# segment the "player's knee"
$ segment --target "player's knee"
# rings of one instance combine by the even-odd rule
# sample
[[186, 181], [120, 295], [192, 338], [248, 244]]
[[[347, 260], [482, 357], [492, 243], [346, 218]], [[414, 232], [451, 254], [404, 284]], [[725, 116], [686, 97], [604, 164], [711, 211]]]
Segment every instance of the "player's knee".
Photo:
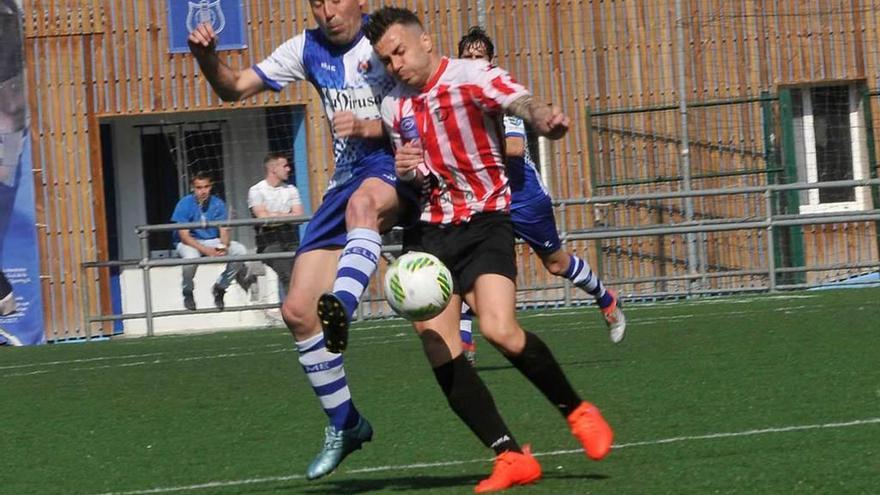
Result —
[[568, 262], [562, 262], [558, 260], [549, 259], [545, 259], [543, 262], [546, 269], [552, 274], [558, 276], [562, 276], [566, 273], [568, 266]]
[[570, 260], [569, 256], [560, 250], [555, 252], [541, 257], [543, 264], [548, 271], [554, 275], [559, 276], [564, 276], [569, 268]]
[[315, 307], [308, 308], [303, 304], [297, 300], [288, 296], [282, 304], [281, 311], [282, 318], [293, 336], [297, 340], [303, 340], [313, 335], [316, 331], [316, 318]]
[[230, 255], [243, 255], [247, 254], [247, 249], [240, 243], [236, 241], [231, 241], [229, 245], [228, 251]]
[[371, 222], [376, 223], [378, 216], [378, 205], [376, 200], [369, 193], [356, 192], [349, 200], [346, 209], [346, 218], [350, 226], [352, 222], [358, 223]]
[[481, 331], [484, 337], [495, 347], [505, 354], [515, 356], [521, 353], [525, 345], [525, 332], [514, 322], [504, 324], [500, 322], [489, 322], [487, 326], [485, 320], [481, 320], [480, 325]]

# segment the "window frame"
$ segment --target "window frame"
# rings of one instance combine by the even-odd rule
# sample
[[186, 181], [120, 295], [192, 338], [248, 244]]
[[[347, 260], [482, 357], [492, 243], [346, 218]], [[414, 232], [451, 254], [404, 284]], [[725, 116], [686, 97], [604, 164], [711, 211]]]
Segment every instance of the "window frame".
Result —
[[[797, 154], [799, 179], [808, 183], [819, 182], [819, 166], [817, 162], [816, 142], [811, 90], [818, 87], [846, 87], [848, 91], [848, 101], [849, 127], [851, 147], [851, 167], [853, 180], [860, 180], [868, 177], [869, 170], [864, 109], [861, 95], [864, 82], [843, 81], [837, 84], [829, 83], [791, 88], [800, 93], [801, 103], [801, 113], [793, 116], [796, 132], [802, 140]], [[854, 187], [854, 197], [853, 201], [835, 202], [821, 202], [819, 189], [807, 189], [801, 196], [801, 202], [798, 213], [805, 214], [859, 211], [871, 209], [871, 199], [869, 189], [865, 187]]]

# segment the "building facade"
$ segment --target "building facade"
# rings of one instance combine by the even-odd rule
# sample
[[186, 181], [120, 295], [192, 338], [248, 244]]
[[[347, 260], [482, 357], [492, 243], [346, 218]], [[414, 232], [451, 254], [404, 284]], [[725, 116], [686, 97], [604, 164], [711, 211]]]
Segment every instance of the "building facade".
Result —
[[[878, 7], [864, 0], [818, 2], [690, 0], [553, 1], [517, 0], [411, 0], [398, 2], [419, 12], [444, 53], [453, 54], [458, 38], [472, 25], [482, 22], [496, 41], [499, 63], [536, 92], [563, 106], [575, 123], [568, 137], [554, 144], [535, 143], [545, 177], [554, 196], [562, 200], [668, 191], [727, 188], [789, 182], [871, 178], [878, 174], [873, 143], [880, 62]], [[188, 53], [173, 53], [169, 44], [169, 0], [24, 0], [25, 54], [31, 123], [46, 333], [49, 340], [83, 337], [85, 316], [114, 312], [114, 274], [110, 269], [82, 270], [84, 262], [138, 258], [135, 225], [164, 223], [177, 197], [187, 191], [188, 173], [207, 167], [219, 176], [222, 191], [238, 216], [247, 216], [244, 191], [261, 175], [259, 159], [268, 150], [290, 150], [294, 156], [297, 184], [312, 208], [318, 204], [332, 169], [328, 129], [316, 93], [304, 83], [236, 103], [223, 103], [211, 91]], [[569, 242], [571, 248], [585, 253], [609, 281], [626, 281], [623, 292], [639, 293], [687, 291], [675, 278], [698, 263], [702, 272], [745, 270], [752, 266], [764, 240], [759, 231], [740, 231], [696, 235], [664, 235]], [[560, 229], [575, 233], [597, 227], [621, 227], [758, 218], [766, 213], [760, 194], [718, 198], [653, 200], [566, 206]], [[802, 280], [836, 279], [865, 271], [855, 261], [878, 260], [876, 225], [872, 220], [799, 227], [780, 232], [776, 252], [763, 252], [785, 266], [834, 266], [799, 274]], [[313, 24], [306, 1], [242, 0], [246, 47], [222, 52], [231, 67], [246, 67], [262, 59], [277, 45]], [[779, 214], [801, 215], [835, 211], [871, 211], [877, 203], [876, 190], [863, 187], [814, 190], [779, 196]], [[521, 284], [539, 286], [551, 281], [524, 249]], [[703, 281], [706, 290], [749, 286], [754, 274]], [[169, 249], [167, 240], [156, 238], [149, 245], [156, 256]], [[112, 333], [110, 324], [88, 329], [92, 333]]]

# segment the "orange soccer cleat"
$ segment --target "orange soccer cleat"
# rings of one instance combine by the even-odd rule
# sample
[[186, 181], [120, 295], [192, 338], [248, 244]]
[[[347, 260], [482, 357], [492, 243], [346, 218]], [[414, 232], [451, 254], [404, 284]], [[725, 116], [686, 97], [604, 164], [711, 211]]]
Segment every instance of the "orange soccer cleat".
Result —
[[504, 490], [513, 486], [530, 484], [540, 479], [542, 475], [541, 466], [531, 453], [530, 448], [527, 444], [521, 453], [506, 451], [496, 457], [493, 471], [490, 477], [479, 482], [475, 489], [475, 493], [486, 493]]
[[612, 448], [613, 432], [609, 425], [602, 416], [598, 408], [587, 402], [582, 402], [567, 418], [572, 433], [581, 443], [587, 456], [594, 460], [600, 460], [606, 456]]

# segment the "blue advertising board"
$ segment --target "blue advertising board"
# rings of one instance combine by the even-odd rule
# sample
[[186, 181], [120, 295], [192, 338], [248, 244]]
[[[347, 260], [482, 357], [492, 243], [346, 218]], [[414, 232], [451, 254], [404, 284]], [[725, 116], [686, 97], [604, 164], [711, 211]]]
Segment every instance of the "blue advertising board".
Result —
[[21, 4], [19, 0], [0, 0], [0, 345], [28, 345], [44, 343], [43, 311], [35, 214], [34, 186], [25, 87]]
[[201, 23], [210, 23], [219, 39], [217, 49], [222, 50], [242, 49], [247, 47], [244, 10], [242, 0], [168, 0], [168, 27], [170, 52], [175, 53], [189, 52], [187, 38], [190, 32]]
[[22, 145], [20, 158], [13, 187], [0, 187], [0, 203], [13, 204], [11, 209], [0, 212], [0, 224], [7, 223], [6, 232], [0, 232], [0, 270], [11, 288], [10, 298], [12, 303], [4, 307], [10, 312], [0, 310], [0, 344], [11, 345], [28, 345], [39, 344], [45, 342], [38, 248], [36, 232], [34, 193], [34, 186], [31, 162], [30, 137], [26, 132], [21, 135]]

